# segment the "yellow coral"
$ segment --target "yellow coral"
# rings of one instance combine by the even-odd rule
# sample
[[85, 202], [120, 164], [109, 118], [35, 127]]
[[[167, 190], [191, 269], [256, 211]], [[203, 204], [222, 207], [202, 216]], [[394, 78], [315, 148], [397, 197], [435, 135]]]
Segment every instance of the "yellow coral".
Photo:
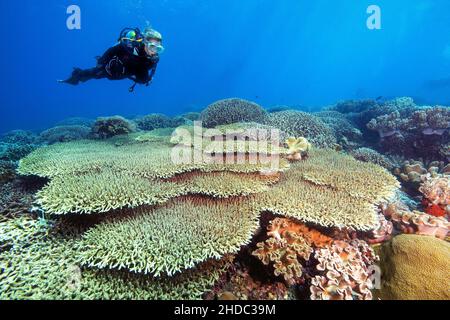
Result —
[[311, 149], [311, 145], [306, 138], [303, 137], [299, 138], [292, 137], [286, 140], [286, 142], [289, 150], [288, 153], [288, 159], [291, 160], [301, 160], [303, 156], [303, 154], [307, 152]]
[[389, 242], [383, 245], [380, 255], [381, 257], [382, 285], [381, 290], [376, 292], [379, 298], [383, 299], [404, 300], [450, 300], [450, 283], [447, 278], [450, 273], [450, 244], [443, 240], [428, 236], [408, 235], [401, 235], [394, 238]]

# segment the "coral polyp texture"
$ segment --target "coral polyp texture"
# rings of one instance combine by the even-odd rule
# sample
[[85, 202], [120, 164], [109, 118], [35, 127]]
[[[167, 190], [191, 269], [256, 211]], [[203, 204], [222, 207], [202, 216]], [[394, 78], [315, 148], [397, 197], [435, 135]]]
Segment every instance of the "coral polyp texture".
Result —
[[359, 162], [352, 157], [329, 150], [312, 149], [307, 160], [292, 163], [290, 170], [285, 173], [279, 183], [274, 186], [270, 192], [260, 194], [256, 196], [260, 200], [261, 209], [277, 214], [295, 218], [301, 221], [313, 223], [328, 227], [352, 228], [358, 230], [373, 230], [377, 224], [377, 211], [374, 205], [385, 199], [392, 197], [399, 186], [398, 181], [385, 169], [374, 164]]
[[211, 258], [220, 258], [225, 255], [238, 252], [242, 245], [248, 244], [259, 223], [259, 212], [243, 198], [237, 198], [221, 200], [199, 197], [185, 197], [170, 202], [163, 206], [152, 208], [142, 208], [122, 211], [118, 217], [113, 217], [87, 231], [83, 240], [82, 260], [84, 265], [91, 267], [114, 269], [124, 269], [138, 273], [148, 273], [155, 276], [164, 275], [172, 275], [186, 269], [192, 268], [198, 264]]
[[277, 128], [284, 132], [288, 135], [294, 137], [304, 137], [309, 140], [314, 147], [326, 147], [333, 148], [337, 142], [331, 129], [319, 118], [307, 113], [293, 110], [279, 112], [273, 113], [269, 115], [265, 123], [266, 124]]
[[396, 300], [450, 300], [450, 283], [447, 278], [450, 273], [450, 246], [449, 242], [432, 237], [427, 236], [409, 235], [399, 235], [383, 245], [380, 253], [381, 259], [381, 271], [383, 276], [380, 291], [376, 291], [378, 298]]
[[[7, 228], [0, 224], [4, 237], [15, 241], [14, 246], [11, 250], [1, 250], [0, 255], [0, 263], [2, 270], [0, 274], [0, 299], [53, 300], [108, 300], [200, 299], [205, 291], [210, 289], [230, 265], [233, 257], [227, 256], [219, 260], [211, 259], [177, 276], [156, 278], [122, 271], [90, 269], [80, 267], [78, 255], [80, 244], [78, 240], [50, 234], [49, 228], [42, 225], [37, 221], [32, 222], [28, 221], [22, 228], [13, 227]], [[8, 222], [11, 226], [16, 223]]]
[[[34, 175], [47, 178], [64, 175], [77, 175], [96, 172], [107, 169], [117, 172], [123, 172], [147, 178], [168, 178], [178, 174], [198, 169], [212, 171], [208, 163], [203, 158], [195, 159], [195, 154], [191, 148], [182, 148], [174, 151], [173, 146], [160, 142], [152, 142], [144, 143], [125, 137], [123, 141], [116, 139], [98, 141], [86, 140], [54, 145], [40, 148], [20, 161], [18, 172], [24, 175]], [[271, 164], [265, 164], [261, 162], [254, 164], [247, 161], [226, 163], [223, 160], [221, 164], [212, 164], [216, 171], [251, 172], [257, 172], [265, 168], [270, 168]]]
[[358, 149], [351, 151], [350, 154], [356, 159], [365, 162], [369, 162], [374, 163], [383, 167], [389, 170], [393, 169], [394, 165], [392, 161], [387, 157], [372, 149], [368, 148], [358, 148]]
[[171, 183], [146, 179], [141, 177], [107, 171], [102, 171], [97, 173], [72, 176], [58, 176], [52, 179], [50, 183], [37, 193], [37, 202], [46, 212], [54, 214], [80, 213], [87, 214], [105, 212], [125, 207], [136, 207], [142, 205], [153, 205], [162, 203], [183, 193], [182, 187]]
[[372, 294], [371, 289], [373, 289], [372, 276], [372, 269], [375, 263], [379, 259], [371, 248], [364, 241], [358, 240], [352, 240], [350, 243], [342, 241], [335, 241], [332, 246], [316, 250], [315, 254], [315, 258], [318, 262], [316, 269], [324, 274], [316, 276], [312, 279], [311, 292], [311, 300], [372, 300]]
[[232, 98], [218, 101], [208, 106], [201, 114], [200, 120], [203, 122], [203, 126], [207, 128], [212, 128], [217, 126], [241, 122], [252, 122], [263, 123], [267, 115], [267, 113], [262, 107], [255, 103], [245, 100], [237, 98]]

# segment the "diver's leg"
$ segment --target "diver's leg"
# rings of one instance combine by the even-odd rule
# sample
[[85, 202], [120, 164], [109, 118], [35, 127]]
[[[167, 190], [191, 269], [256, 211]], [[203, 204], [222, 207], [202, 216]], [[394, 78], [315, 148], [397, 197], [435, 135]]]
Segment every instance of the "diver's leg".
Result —
[[105, 68], [95, 67], [97, 68], [93, 68], [84, 70], [77, 68], [74, 69], [70, 78], [60, 82], [74, 85], [78, 85], [81, 82], [85, 82], [92, 79], [101, 79], [107, 77], [107, 75], [104, 69]]

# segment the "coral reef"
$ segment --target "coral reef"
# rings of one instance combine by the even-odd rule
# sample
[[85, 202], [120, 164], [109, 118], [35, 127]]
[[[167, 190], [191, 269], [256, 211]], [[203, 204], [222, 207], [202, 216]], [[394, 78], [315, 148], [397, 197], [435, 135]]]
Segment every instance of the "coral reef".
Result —
[[51, 128], [42, 132], [39, 137], [41, 141], [48, 144], [52, 144], [60, 142], [66, 142], [85, 139], [90, 135], [91, 129], [92, 128], [80, 125], [67, 125], [65, 126], [59, 126]]
[[121, 217], [113, 217], [87, 231], [83, 238], [83, 248], [80, 254], [84, 265], [91, 267], [117, 269], [126, 269], [133, 272], [148, 273], [158, 276], [165, 273], [170, 276], [183, 270], [191, 268], [198, 264], [211, 258], [220, 258], [226, 254], [236, 253], [242, 245], [248, 244], [259, 224], [258, 217], [260, 213], [242, 198], [236, 198], [224, 200], [216, 200], [199, 197], [187, 197], [174, 200], [161, 207], [151, 208], [143, 208], [121, 211]]
[[346, 114], [347, 113], [360, 113], [367, 110], [378, 107], [377, 101], [368, 99], [366, 100], [349, 100], [340, 102], [336, 104], [333, 108], [335, 110], [340, 113]]
[[193, 122], [194, 121], [199, 121], [201, 117], [201, 113], [197, 112], [190, 112], [183, 114], [182, 117], [188, 120]]
[[396, 203], [389, 203], [381, 205], [381, 210], [384, 216], [392, 222], [396, 228], [403, 233], [433, 236], [444, 240], [450, 230], [450, 223], [444, 217], [437, 217], [418, 211], [411, 211], [402, 203], [394, 202]]
[[394, 167], [394, 163], [387, 157], [370, 148], [360, 148], [350, 152], [351, 155], [356, 159], [364, 162], [368, 162], [376, 164], [381, 166], [391, 171]]
[[427, 174], [422, 180], [423, 181], [419, 189], [419, 191], [423, 194], [424, 198], [423, 204], [425, 212], [435, 216], [441, 216], [450, 215], [450, 174], [431, 176], [431, 174]]
[[450, 173], [450, 165], [445, 166], [444, 162], [435, 161], [429, 162], [425, 162], [418, 160], [407, 160], [393, 170], [393, 173], [401, 179], [401, 181], [411, 186], [413, 189], [418, 190], [420, 184], [425, 178], [427, 174], [430, 174], [432, 178], [439, 174]]
[[324, 275], [318, 275], [313, 278], [311, 282], [311, 300], [372, 300], [372, 294], [371, 290], [373, 286], [372, 279], [373, 266], [378, 259], [373, 250], [364, 241], [358, 240], [354, 240], [349, 243], [342, 241], [335, 241], [332, 246], [316, 250], [314, 257], [318, 262], [316, 269]]
[[302, 263], [309, 260], [314, 248], [319, 248], [331, 244], [332, 239], [315, 230], [309, 228], [303, 225], [284, 218], [276, 218], [270, 222], [267, 233], [268, 239], [257, 244], [257, 248], [252, 254], [262, 261], [264, 265], [273, 265], [274, 273], [275, 276], [282, 276], [287, 285], [292, 285], [301, 280], [303, 274], [302, 269]]
[[92, 128], [91, 134], [94, 138], [99, 139], [105, 139], [110, 138], [114, 136], [126, 134], [130, 133], [135, 131], [135, 124], [128, 120], [120, 116], [114, 116], [110, 117], [102, 117], [97, 119]]
[[29, 131], [21, 130], [14, 130], [6, 133], [1, 136], [0, 141], [4, 143], [11, 144], [35, 144], [37, 141], [37, 136], [33, 133]]
[[241, 122], [252, 122], [263, 123], [267, 116], [266, 111], [261, 107], [255, 103], [240, 99], [234, 98], [232, 99], [220, 100], [207, 107], [201, 114], [201, 121], [203, 122], [203, 126], [207, 128], [213, 128], [219, 125], [223, 125]]
[[34, 194], [30, 191], [26, 190], [22, 187], [18, 181], [14, 181], [3, 184], [0, 184], [0, 221], [7, 219], [18, 217], [22, 215], [27, 215], [31, 214], [34, 198]]
[[81, 117], [71, 117], [58, 122], [56, 125], [56, 127], [63, 126], [61, 127], [68, 126], [82, 126], [91, 128], [94, 125], [95, 121], [95, 120], [87, 118]]
[[373, 230], [377, 224], [377, 212], [373, 205], [393, 196], [399, 185], [398, 180], [384, 169], [374, 164], [360, 162], [349, 156], [329, 150], [312, 149], [309, 156], [306, 160], [292, 163], [290, 168], [279, 182], [268, 192], [257, 195], [263, 210], [297, 219], [304, 222], [314, 223], [325, 227], [352, 228], [358, 230]]
[[287, 159], [290, 160], [296, 161], [301, 160], [306, 156], [308, 151], [312, 148], [312, 146], [308, 141], [307, 139], [302, 137], [300, 138], [295, 138], [293, 137], [286, 140], [286, 143], [288, 147], [288, 154]]
[[15, 173], [16, 167], [14, 163], [9, 161], [0, 160], [0, 185], [6, 182], [13, 180], [15, 177]]
[[432, 237], [412, 235], [401, 235], [394, 238], [389, 242], [383, 245], [380, 254], [381, 259], [382, 283], [381, 290], [377, 292], [377, 296], [382, 299], [395, 300], [434, 300], [439, 299], [446, 300], [450, 300], [450, 284], [447, 277], [450, 273], [450, 245], [448, 242]]
[[448, 142], [450, 123], [450, 109], [441, 107], [427, 107], [423, 108], [417, 108], [403, 115], [400, 111], [382, 115], [371, 120], [367, 125], [368, 128], [378, 132], [381, 139], [381, 146], [386, 150], [392, 153], [409, 157], [413, 155], [420, 156], [427, 159], [443, 159], [441, 152], [441, 146]]
[[2, 271], [0, 275], [0, 299], [5, 300], [15, 299], [36, 300], [96, 300], [107, 299], [111, 300], [200, 299], [203, 293], [211, 288], [233, 261], [228, 255], [220, 260], [209, 260], [200, 265], [181, 274], [170, 278], [166, 277], [156, 278], [120, 271], [90, 269], [80, 268], [78, 253], [81, 248], [77, 239], [70, 239], [50, 233], [47, 225], [37, 220], [15, 220], [4, 223], [0, 223], [1, 239], [9, 239], [15, 243], [9, 250], [0, 251], [0, 264]]
[[314, 113], [314, 115], [320, 118], [324, 122], [332, 129], [337, 140], [340, 144], [347, 148], [354, 148], [354, 146], [362, 143], [363, 133], [357, 128], [347, 119], [345, 115], [336, 111], [323, 111], [321, 112]]
[[327, 147], [332, 148], [336, 145], [336, 140], [331, 129], [321, 120], [313, 115], [303, 112], [290, 110], [292, 111], [284, 111], [270, 114], [266, 120], [265, 124], [278, 128], [287, 134], [292, 137], [304, 137], [316, 147]]
[[37, 146], [38, 145], [31, 144], [9, 143], [0, 143], [0, 160], [9, 161], [17, 161], [26, 156], [34, 150]]
[[134, 120], [137, 125], [138, 129], [148, 131], [164, 128], [174, 128], [184, 124], [184, 120], [180, 119], [171, 118], [166, 115], [162, 114], [152, 114], [140, 117], [139, 117]]
[[205, 295], [205, 300], [211, 300], [215, 299], [220, 300], [287, 300], [292, 296], [285, 284], [279, 282], [271, 283], [267, 281], [264, 282], [256, 280], [250, 275], [249, 268], [236, 263], [235, 265], [228, 269], [228, 270], [216, 284], [211, 291]]

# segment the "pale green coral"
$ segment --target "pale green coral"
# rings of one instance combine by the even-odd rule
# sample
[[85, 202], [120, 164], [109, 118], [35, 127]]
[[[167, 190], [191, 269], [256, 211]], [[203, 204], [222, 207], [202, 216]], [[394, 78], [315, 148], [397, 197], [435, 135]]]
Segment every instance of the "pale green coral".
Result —
[[87, 231], [83, 240], [83, 249], [81, 253], [83, 264], [90, 267], [113, 269], [126, 269], [133, 272], [153, 274], [157, 276], [163, 274], [172, 275], [186, 269], [190, 269], [196, 265], [211, 258], [220, 258], [226, 254], [237, 253], [242, 245], [248, 244], [259, 225], [259, 212], [244, 198], [236, 198], [221, 200], [199, 197], [185, 197], [170, 202], [163, 206], [155, 208], [141, 208], [122, 211], [121, 216], [109, 218], [104, 222]]
[[[232, 260], [231, 255], [219, 260], [209, 260], [176, 276], [158, 278], [121, 271], [103, 270], [80, 268], [80, 261], [78, 255], [81, 243], [75, 233], [70, 238], [52, 232], [50, 226], [38, 221], [26, 218], [26, 222], [22, 219], [8, 222], [9, 226], [0, 223], [0, 232], [14, 242], [10, 249], [0, 251], [0, 300], [115, 300], [190, 299], [200, 299], [203, 293], [211, 288], [225, 270], [229, 267]], [[24, 222], [27, 228], [14, 228], [15, 225], [24, 226]]]

